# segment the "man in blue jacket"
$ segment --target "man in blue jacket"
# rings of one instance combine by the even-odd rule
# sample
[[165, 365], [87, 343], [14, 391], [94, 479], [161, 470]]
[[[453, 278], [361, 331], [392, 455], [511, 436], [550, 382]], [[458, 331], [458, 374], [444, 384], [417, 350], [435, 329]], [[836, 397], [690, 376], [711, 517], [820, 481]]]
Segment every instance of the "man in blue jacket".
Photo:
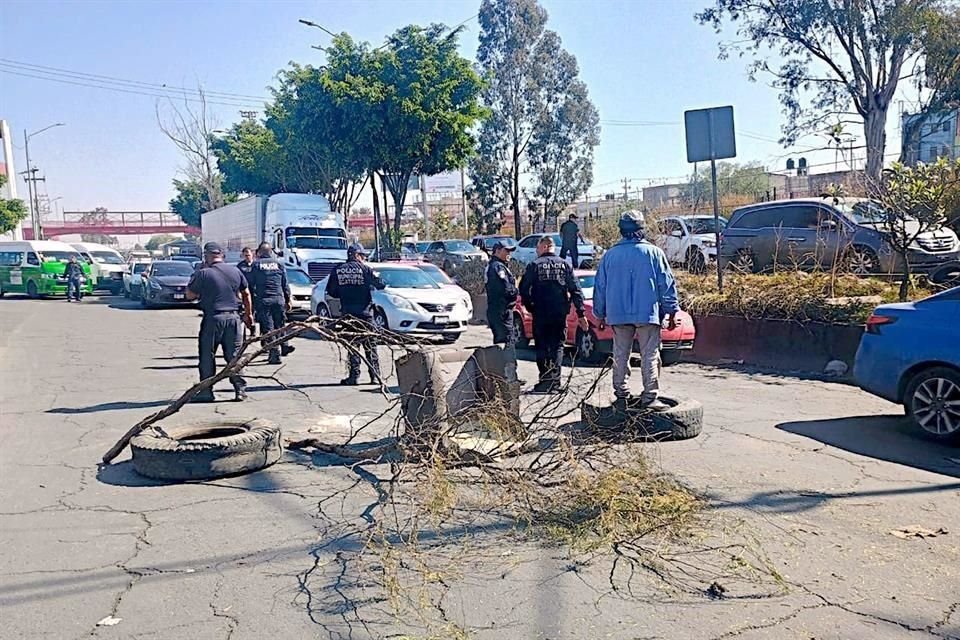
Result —
[[664, 316], [670, 329], [676, 328], [675, 314], [679, 309], [675, 280], [664, 252], [644, 239], [642, 213], [629, 211], [622, 214], [618, 227], [623, 239], [603, 255], [595, 278], [593, 304], [594, 314], [602, 329], [608, 324], [614, 332], [613, 346], [614, 357], [613, 382], [618, 408], [625, 408], [629, 395], [626, 379], [629, 374], [629, 361], [635, 340], [640, 350], [642, 365], [643, 392], [640, 398], [641, 407], [653, 410], [663, 410], [667, 406], [659, 400], [660, 334]]

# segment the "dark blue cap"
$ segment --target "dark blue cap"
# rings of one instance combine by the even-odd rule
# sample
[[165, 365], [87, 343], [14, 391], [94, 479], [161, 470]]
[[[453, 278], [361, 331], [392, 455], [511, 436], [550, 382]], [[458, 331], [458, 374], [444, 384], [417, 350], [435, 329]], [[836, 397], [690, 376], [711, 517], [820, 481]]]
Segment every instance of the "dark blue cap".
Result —
[[360, 255], [367, 256], [368, 254], [367, 250], [359, 243], [354, 243], [349, 246], [347, 250], [348, 256], [355, 255]]

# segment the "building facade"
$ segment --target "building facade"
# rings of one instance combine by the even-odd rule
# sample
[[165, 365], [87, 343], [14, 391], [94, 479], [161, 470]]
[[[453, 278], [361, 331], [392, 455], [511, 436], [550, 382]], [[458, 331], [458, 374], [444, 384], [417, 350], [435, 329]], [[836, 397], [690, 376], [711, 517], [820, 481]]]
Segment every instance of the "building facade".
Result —
[[919, 162], [931, 163], [942, 157], [952, 161], [960, 157], [960, 108], [948, 111], [932, 113], [904, 114], [901, 121], [902, 141], [901, 157], [905, 164], [913, 166]]

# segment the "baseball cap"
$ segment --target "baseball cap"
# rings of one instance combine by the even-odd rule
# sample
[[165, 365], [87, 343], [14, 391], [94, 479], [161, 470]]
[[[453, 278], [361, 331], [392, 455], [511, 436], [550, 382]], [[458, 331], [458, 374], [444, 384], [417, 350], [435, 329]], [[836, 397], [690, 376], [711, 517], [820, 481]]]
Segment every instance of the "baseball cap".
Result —
[[494, 243], [492, 247], [492, 251], [495, 252], [504, 249], [511, 252], [517, 248], [516, 245], [508, 245], [499, 240]]
[[353, 243], [348, 247], [347, 251], [348, 255], [360, 255], [367, 256], [368, 254], [367, 250], [359, 243]]
[[209, 242], [204, 245], [203, 250], [204, 254], [223, 254], [224, 252], [223, 247], [219, 243], [213, 242]]

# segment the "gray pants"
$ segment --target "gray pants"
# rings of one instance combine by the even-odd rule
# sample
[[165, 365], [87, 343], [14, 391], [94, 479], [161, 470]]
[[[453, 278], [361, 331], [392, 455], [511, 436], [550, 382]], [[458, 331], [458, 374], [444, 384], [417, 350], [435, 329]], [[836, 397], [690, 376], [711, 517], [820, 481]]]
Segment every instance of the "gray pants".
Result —
[[626, 399], [629, 395], [627, 380], [630, 374], [630, 358], [635, 340], [639, 348], [641, 357], [641, 370], [643, 385], [643, 391], [640, 402], [647, 403], [656, 400], [659, 394], [659, 387], [661, 332], [661, 326], [657, 324], [643, 324], [641, 325], [614, 325], [612, 329], [614, 334], [613, 345], [613, 384], [616, 397]]
[[[235, 311], [218, 313], [204, 314], [201, 324], [198, 340], [199, 362], [199, 374], [201, 381], [216, 374], [216, 352], [220, 347], [224, 358], [228, 363], [232, 360], [243, 341], [243, 324], [239, 315]], [[238, 374], [230, 375], [230, 381], [236, 389], [244, 389], [247, 382]]]

